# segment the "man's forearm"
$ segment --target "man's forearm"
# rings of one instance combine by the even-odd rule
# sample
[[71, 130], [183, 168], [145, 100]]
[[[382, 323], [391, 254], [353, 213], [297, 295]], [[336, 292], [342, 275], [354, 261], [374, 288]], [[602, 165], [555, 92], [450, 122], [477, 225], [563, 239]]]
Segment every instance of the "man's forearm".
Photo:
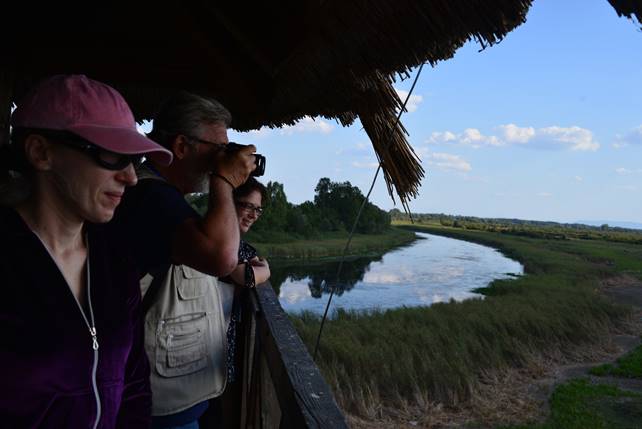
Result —
[[209, 208], [203, 219], [202, 223], [204, 232], [213, 243], [220, 247], [220, 256], [226, 261], [229, 268], [225, 274], [229, 274], [236, 266], [238, 262], [238, 253], [240, 238], [240, 234], [239, 223], [232, 194], [232, 188], [220, 178], [212, 177], [210, 185]]
[[210, 182], [210, 203], [208, 211], [202, 219], [188, 221], [179, 227], [175, 234], [173, 250], [173, 264], [184, 264], [208, 274], [220, 277], [227, 275], [235, 268], [238, 262], [238, 250], [240, 239], [238, 220], [232, 196], [232, 187], [221, 179], [213, 176]]

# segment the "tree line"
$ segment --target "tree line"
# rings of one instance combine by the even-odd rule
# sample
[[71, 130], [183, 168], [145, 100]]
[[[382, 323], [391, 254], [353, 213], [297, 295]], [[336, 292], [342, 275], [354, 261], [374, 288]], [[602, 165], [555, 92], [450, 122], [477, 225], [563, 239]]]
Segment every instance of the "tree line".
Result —
[[[563, 240], [581, 239], [610, 241], [642, 244], [642, 230], [637, 230], [610, 226], [606, 224], [599, 226], [594, 226], [576, 223], [561, 223], [550, 221], [544, 221], [498, 218], [485, 218], [470, 216], [449, 215], [441, 213], [412, 213], [412, 220], [419, 224], [437, 224], [443, 226], [464, 229], [485, 231], [536, 238]], [[410, 221], [410, 216], [394, 208], [389, 212], [393, 221]]]
[[[259, 221], [252, 227], [251, 233], [253, 241], [264, 241], [283, 240], [286, 235], [292, 238], [311, 239], [320, 238], [330, 233], [338, 233], [350, 231], [365, 198], [360, 189], [349, 182], [334, 182], [325, 177], [320, 179], [315, 188], [314, 200], [305, 202], [297, 205], [289, 202], [286, 195], [282, 183], [270, 181], [266, 186], [267, 190], [266, 197], [263, 203], [264, 211]], [[390, 214], [367, 201], [356, 228], [356, 232], [366, 234], [380, 234], [389, 229], [391, 220]], [[190, 197], [190, 202], [200, 213], [204, 213], [208, 203], [207, 193]]]

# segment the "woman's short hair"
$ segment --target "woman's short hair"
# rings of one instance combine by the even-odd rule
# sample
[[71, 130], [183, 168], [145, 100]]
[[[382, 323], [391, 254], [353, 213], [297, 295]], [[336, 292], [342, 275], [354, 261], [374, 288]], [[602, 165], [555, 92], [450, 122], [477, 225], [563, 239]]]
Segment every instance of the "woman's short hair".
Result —
[[253, 177], [250, 176], [246, 182], [238, 187], [233, 191], [233, 195], [235, 202], [240, 198], [246, 197], [255, 191], [260, 192], [262, 200], [265, 200], [267, 191], [266, 187], [261, 183]]

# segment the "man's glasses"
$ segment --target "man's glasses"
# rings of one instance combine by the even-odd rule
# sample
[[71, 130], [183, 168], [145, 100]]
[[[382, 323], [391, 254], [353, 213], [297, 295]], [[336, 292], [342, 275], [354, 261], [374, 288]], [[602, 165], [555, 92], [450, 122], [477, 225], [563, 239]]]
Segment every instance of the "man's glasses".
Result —
[[197, 143], [209, 145], [218, 146], [224, 146], [228, 143], [219, 143], [206, 140], [192, 136], [188, 135], [184, 135], [188, 140], [193, 141]]
[[145, 158], [143, 154], [122, 154], [110, 151], [97, 146], [81, 137], [69, 132], [62, 131], [47, 130], [43, 132], [36, 132], [51, 140], [83, 153], [91, 158], [101, 167], [106, 169], [115, 171], [124, 169], [131, 163], [134, 168], [138, 168], [144, 162]]
[[235, 204], [247, 212], [254, 212], [254, 213], [257, 217], [261, 216], [263, 212], [263, 208], [259, 206], [256, 206], [251, 203], [239, 201], [238, 200]]

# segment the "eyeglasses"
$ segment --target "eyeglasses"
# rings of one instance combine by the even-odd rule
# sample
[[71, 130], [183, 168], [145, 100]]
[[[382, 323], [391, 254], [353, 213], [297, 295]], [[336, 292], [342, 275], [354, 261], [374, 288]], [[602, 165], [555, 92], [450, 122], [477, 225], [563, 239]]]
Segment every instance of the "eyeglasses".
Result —
[[256, 206], [251, 203], [239, 201], [238, 200], [235, 204], [247, 212], [252, 212], [252, 210], [257, 217], [261, 216], [263, 212], [263, 208], [259, 206]]
[[138, 168], [145, 160], [144, 154], [123, 154], [110, 151], [97, 146], [85, 139], [72, 133], [63, 131], [59, 132], [51, 130], [47, 130], [44, 132], [38, 132], [38, 134], [42, 134], [43, 136], [68, 147], [81, 152], [87, 155], [95, 161], [100, 167], [114, 171], [121, 170], [132, 164], [134, 168]]
[[208, 145], [212, 145], [221, 147], [226, 145], [228, 143], [219, 143], [206, 140], [202, 139], [192, 136], [188, 135], [183, 135], [189, 140], [194, 141], [194, 142]]

